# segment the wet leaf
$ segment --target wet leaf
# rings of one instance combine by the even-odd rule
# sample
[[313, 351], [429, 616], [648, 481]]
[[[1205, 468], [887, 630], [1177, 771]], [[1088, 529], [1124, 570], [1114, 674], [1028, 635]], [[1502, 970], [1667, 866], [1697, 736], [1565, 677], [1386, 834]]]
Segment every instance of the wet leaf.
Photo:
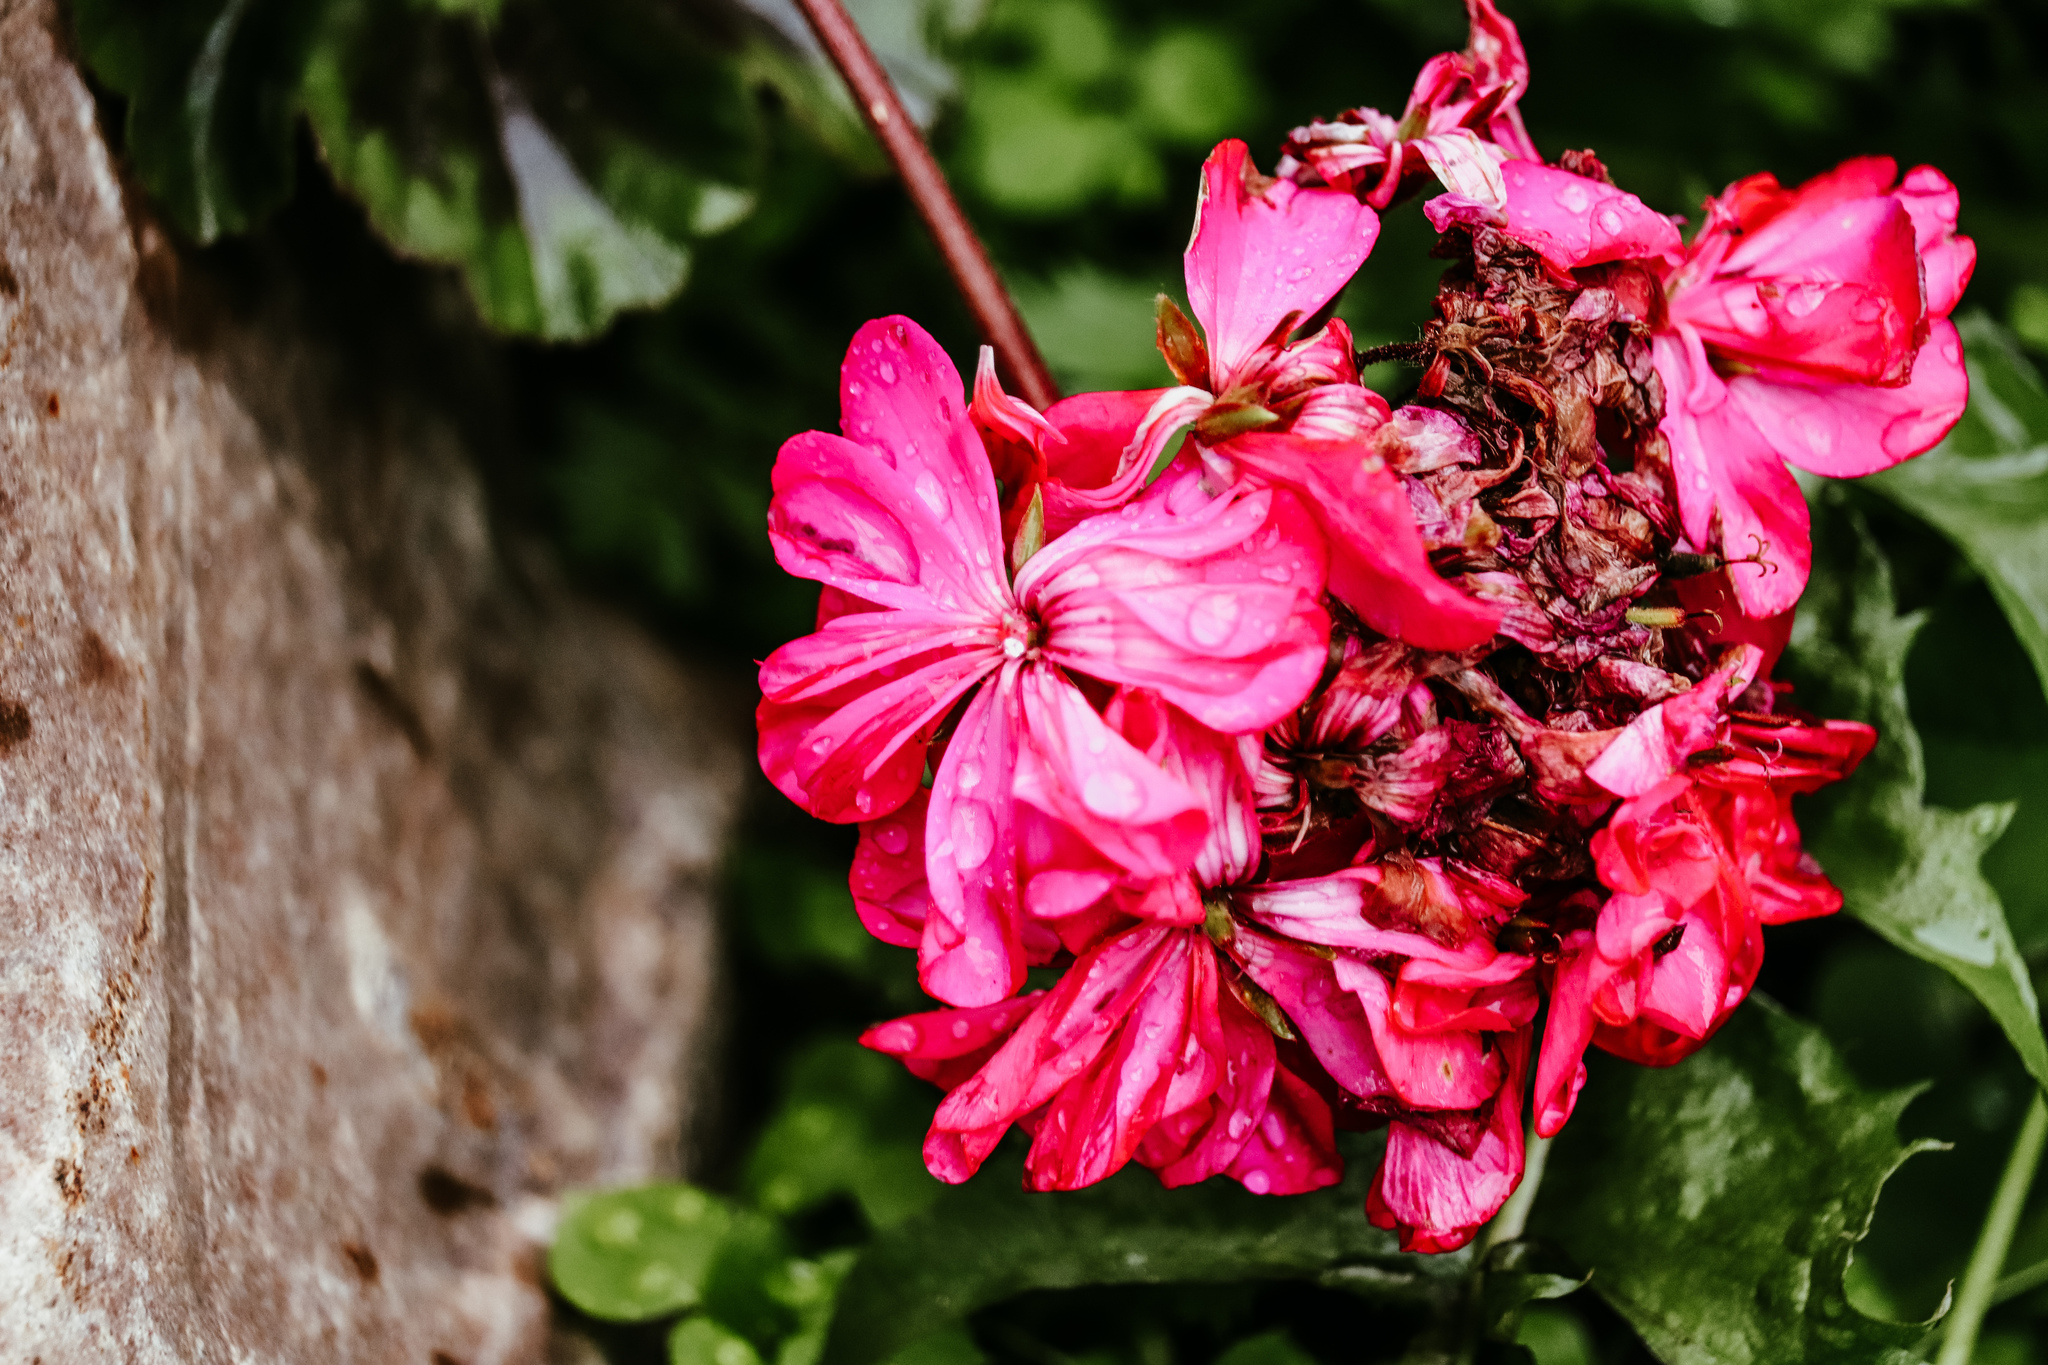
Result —
[[826, 1365], [875, 1365], [925, 1337], [958, 1324], [979, 1309], [1031, 1290], [1071, 1288], [1084, 1285], [1253, 1280], [1304, 1280], [1386, 1301], [1439, 1305], [1456, 1294], [1470, 1259], [1464, 1251], [1433, 1257], [1400, 1254], [1393, 1234], [1371, 1227], [1360, 1212], [1366, 1186], [1379, 1161], [1379, 1141], [1359, 1139], [1346, 1150], [1348, 1173], [1343, 1184], [1311, 1195], [1262, 1199], [1221, 1178], [1190, 1188], [1163, 1190], [1151, 1173], [1134, 1165], [1100, 1185], [1076, 1192], [1028, 1193], [1021, 1188], [1021, 1153], [1013, 1147], [970, 1182], [944, 1191], [929, 1210], [877, 1235], [842, 1289], [825, 1357]]
[[549, 1256], [549, 1273], [562, 1296], [593, 1317], [619, 1321], [642, 1321], [693, 1307], [702, 1300], [711, 1268], [732, 1225], [734, 1213], [726, 1202], [684, 1183], [663, 1183], [610, 1191], [570, 1203]]
[[1815, 506], [1815, 573], [1800, 608], [1787, 660], [1801, 706], [1823, 715], [1864, 721], [1878, 728], [1878, 746], [1849, 780], [1812, 798], [1800, 817], [1808, 848], [1844, 893], [1846, 909], [1904, 951], [1949, 971], [1989, 1009], [2036, 1080], [2048, 1085], [2048, 1049], [2031, 980], [1995, 891], [1982, 874], [1981, 860], [2012, 818], [2011, 804], [1985, 804], [1961, 812], [1926, 805], [1924, 753], [1909, 712], [1904, 682], [1905, 660], [1922, 617], [1897, 615], [1889, 565], [1840, 488], [1822, 489]]
[[125, 152], [138, 178], [186, 234], [202, 243], [248, 228], [284, 202], [291, 192], [296, 94], [324, 8], [324, 0], [171, 0], [145, 5], [132, 0], [79, 0], [71, 8], [81, 54], [99, 80], [126, 99]]
[[738, 1334], [703, 1316], [693, 1316], [682, 1321], [671, 1331], [668, 1341], [668, 1352], [671, 1365], [761, 1365], [761, 1357], [752, 1344]]
[[745, 1186], [759, 1205], [770, 1213], [786, 1216], [811, 1208], [838, 1194], [852, 1197], [872, 1227], [889, 1227], [928, 1207], [944, 1187], [927, 1174], [921, 1158], [923, 1119], [932, 1092], [891, 1060], [846, 1040], [833, 1040], [814, 1047], [796, 1059], [786, 1099], [757, 1143], [746, 1167]]
[[752, 207], [761, 135], [755, 96], [747, 77], [749, 54], [772, 41], [765, 35], [699, 21], [697, 13], [629, 0], [586, 0], [574, 5], [508, 0], [496, 16], [456, 7], [424, 8], [399, 0], [334, 0], [307, 71], [304, 101], [333, 174], [364, 204], [375, 228], [403, 253], [459, 267], [482, 317], [499, 330], [564, 340], [592, 336], [624, 309], [661, 304], [684, 285], [693, 241], [738, 222]]
[[1608, 1061], [1597, 1064], [1572, 1121], [1555, 1142], [1530, 1228], [1591, 1272], [1589, 1286], [1623, 1315], [1664, 1365], [1908, 1365], [1927, 1325], [1886, 1323], [1863, 1315], [1845, 1295], [1844, 1277], [1856, 1243], [1865, 1234], [1882, 1184], [1906, 1157], [1935, 1143], [1901, 1144], [1895, 1125], [1913, 1090], [1874, 1094], [1858, 1087], [1822, 1034], [1759, 997], [1742, 1007], [1709, 1046], [1677, 1067], [1645, 1068]]
[[1981, 315], [1961, 321], [1971, 385], [1970, 407], [1956, 429], [1935, 450], [1868, 479], [1868, 484], [1944, 532], [1983, 575], [2028, 653], [2044, 686], [2048, 688], [2048, 388], [2005, 330]]

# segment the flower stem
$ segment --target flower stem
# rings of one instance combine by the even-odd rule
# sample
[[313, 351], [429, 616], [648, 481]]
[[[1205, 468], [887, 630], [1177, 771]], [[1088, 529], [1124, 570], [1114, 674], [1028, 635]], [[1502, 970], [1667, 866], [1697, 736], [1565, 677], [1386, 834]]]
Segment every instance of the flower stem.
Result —
[[2048, 1137], [2048, 1102], [2037, 1088], [1987, 1214], [1944, 1332], [1936, 1365], [1970, 1365], [1984, 1314], [1991, 1306], [2010, 1244]]
[[1520, 1238], [1524, 1232], [1543, 1178], [1552, 1139], [1535, 1136], [1533, 1127], [1529, 1130], [1525, 1150], [1524, 1174], [1520, 1183], [1486, 1229], [1481, 1256], [1493, 1246]]
[[905, 110], [893, 84], [839, 0], [797, 0], [811, 26], [848, 85], [863, 116], [889, 156], [932, 235], [985, 340], [992, 345], [1008, 379], [1028, 402], [1042, 411], [1058, 399], [1059, 390], [978, 237], [960, 209], [943, 174]]

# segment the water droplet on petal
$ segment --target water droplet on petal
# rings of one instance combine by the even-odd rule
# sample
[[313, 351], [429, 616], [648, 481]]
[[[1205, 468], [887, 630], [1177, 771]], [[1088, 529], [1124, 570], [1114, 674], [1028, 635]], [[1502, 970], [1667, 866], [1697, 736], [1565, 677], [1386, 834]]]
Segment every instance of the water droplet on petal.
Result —
[[1208, 648], [1219, 646], [1229, 639], [1236, 627], [1242, 611], [1241, 601], [1230, 592], [1216, 592], [1199, 599], [1190, 612], [1188, 620], [1189, 635], [1198, 645]]
[[897, 377], [897, 373], [894, 366], [885, 358], [877, 365], [877, 372], [878, 376], [884, 384], [895, 384]]
[[952, 860], [957, 867], [963, 870], [976, 868], [986, 861], [993, 849], [995, 840], [995, 827], [992, 813], [986, 804], [978, 800], [964, 799], [954, 803], [949, 824], [953, 849]]
[[900, 855], [906, 851], [909, 841], [909, 831], [901, 824], [893, 821], [878, 826], [874, 832], [875, 843], [886, 853], [892, 855]]
[[1574, 180], [1557, 191], [1555, 197], [1557, 203], [1571, 213], [1580, 213], [1585, 211], [1590, 203], [1590, 196], [1583, 185]]
[[1137, 783], [1128, 773], [1098, 770], [1089, 774], [1083, 781], [1082, 792], [1083, 803], [1091, 812], [1108, 819], [1125, 819], [1135, 814], [1143, 804], [1142, 794]]
[[1271, 1187], [1271, 1178], [1265, 1170], [1255, 1169], [1245, 1174], [1241, 1182], [1246, 1189], [1255, 1194], [1267, 1194]]
[[1624, 222], [1621, 216], [1612, 206], [1604, 209], [1597, 217], [1597, 222], [1602, 231], [1612, 235], [1618, 235], [1623, 230]]

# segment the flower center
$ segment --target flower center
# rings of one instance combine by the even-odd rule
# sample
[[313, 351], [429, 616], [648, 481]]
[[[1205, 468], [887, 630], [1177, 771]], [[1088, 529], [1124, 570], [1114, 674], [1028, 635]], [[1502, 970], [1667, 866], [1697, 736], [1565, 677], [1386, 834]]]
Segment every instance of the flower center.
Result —
[[1014, 614], [1005, 617], [1001, 627], [1001, 648], [1005, 658], [1013, 660], [1036, 656], [1045, 643], [1045, 631], [1037, 621], [1026, 615]]

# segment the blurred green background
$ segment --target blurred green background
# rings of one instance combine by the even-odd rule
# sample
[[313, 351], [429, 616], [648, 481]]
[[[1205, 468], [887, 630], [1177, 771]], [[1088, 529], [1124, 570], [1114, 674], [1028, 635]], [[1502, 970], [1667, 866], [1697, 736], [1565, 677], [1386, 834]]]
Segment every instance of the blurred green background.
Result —
[[[635, 612], [675, 648], [744, 684], [753, 661], [809, 627], [816, 589], [777, 572], [762, 533], [771, 464], [784, 437], [836, 423], [837, 361], [860, 322], [893, 311], [918, 317], [971, 374], [975, 336], [915, 215], [859, 136], [805, 105], [797, 81], [771, 62], [748, 79], [747, 166], [707, 158], [709, 184], [752, 175], [752, 213], [736, 221], [653, 162], [600, 186], [608, 197], [670, 204], [693, 236], [682, 293], [575, 346], [503, 340], [435, 305], [453, 277], [430, 265], [376, 266], [411, 292], [490, 397], [492, 414], [473, 423], [500, 521], [551, 540], [582, 586]], [[852, 7], [936, 114], [930, 136], [1063, 384], [1071, 389], [1168, 383], [1150, 338], [1154, 293], [1177, 292], [1200, 159], [1217, 138], [1243, 137], [1268, 168], [1288, 127], [1362, 103], [1398, 112], [1420, 62], [1466, 37], [1458, 0], [866, 0]], [[1729, 180], [1767, 168], [1789, 183], [1866, 152], [1939, 165], [1962, 189], [1962, 226], [1981, 250], [1964, 310], [1987, 313], [2048, 354], [2048, 5], [2026, 0], [1505, 0], [1534, 65], [1522, 110], [1541, 149], [1592, 148], [1653, 207], [1686, 214]], [[719, 1130], [702, 1135], [700, 1177], [789, 1217], [809, 1251], [846, 1244], [931, 1198], [915, 1149], [935, 1093], [850, 1042], [860, 1026], [921, 1005], [910, 956], [866, 938], [844, 888], [852, 834], [810, 822], [761, 784], [730, 868], [726, 899], [736, 990]], [[1774, 929], [1761, 988], [1825, 1028], [1867, 1085], [1930, 1085], [1907, 1113], [1905, 1131], [1954, 1144], [1910, 1162], [1889, 1186], [1851, 1276], [1866, 1308], [1924, 1318], [1962, 1267], [2027, 1094], [2025, 1077], [1981, 1009], [1951, 980], [1845, 920]], [[1865, 509], [1898, 569], [1902, 609], [1929, 613], [1908, 673], [1935, 803], [2020, 802], [1987, 867], [2030, 962], [2048, 966], [2048, 706], [1988, 590], [1942, 539], [1871, 497]], [[1395, 1358], [1406, 1331], [1326, 1292], [1237, 1285], [1033, 1295], [986, 1315], [941, 1365], [992, 1355], [1018, 1365], [1277, 1365]], [[374, 43], [315, 61], [308, 108], [344, 194], [303, 145], [273, 238], [332, 259], [382, 252], [372, 222], [414, 254], [490, 270], [488, 233], [413, 217], [374, 132], [389, 50]], [[1411, 337], [1427, 315], [1439, 268], [1414, 203], [1388, 213], [1380, 245], [1341, 304], [1363, 345]], [[1531, 1314], [1521, 1340], [1541, 1365], [1649, 1359], [1616, 1317], [1581, 1294]], [[1995, 1309], [1977, 1359], [2002, 1365], [2048, 1358], [2048, 1290]], [[2036, 1195], [2011, 1263], [2048, 1258], [2048, 1198]], [[148, 96], [118, 53], [95, 55], [111, 106]], [[660, 1336], [589, 1326], [615, 1359], [653, 1358]], [[505, 0], [506, 15], [579, 10], [572, 0]], [[1368, 377], [1394, 398], [1414, 374], [1390, 365]], [[367, 2], [335, 9], [351, 23], [399, 12]], [[565, 314], [549, 335], [588, 332], [593, 314]], [[499, 11], [449, 0], [417, 12]], [[247, 243], [210, 248], [227, 271]], [[81, 24], [117, 0], [83, 0]]]

